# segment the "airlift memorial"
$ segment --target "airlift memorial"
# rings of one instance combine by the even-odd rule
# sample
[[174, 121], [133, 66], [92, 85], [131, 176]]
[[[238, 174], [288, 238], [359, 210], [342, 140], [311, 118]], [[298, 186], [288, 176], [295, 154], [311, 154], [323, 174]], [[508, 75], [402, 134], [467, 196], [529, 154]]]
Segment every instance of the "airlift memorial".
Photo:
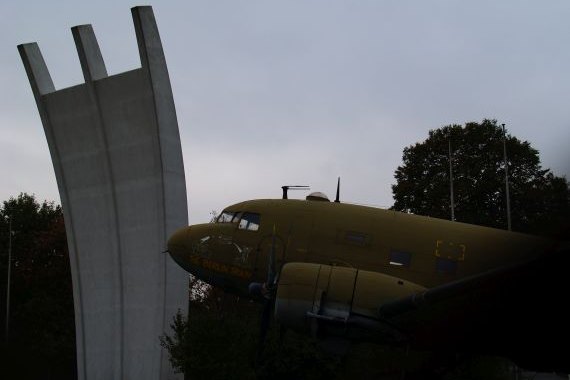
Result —
[[91, 25], [75, 26], [72, 31], [85, 80], [84, 84], [56, 90], [37, 43], [22, 44], [18, 46], [37, 105], [49, 147], [64, 213], [72, 271], [76, 331], [77, 361], [79, 379], [173, 379], [182, 377], [173, 373], [166, 350], [161, 349], [158, 337], [168, 330], [171, 319], [178, 309], [185, 310], [187, 306], [187, 275], [165, 252], [167, 238], [175, 229], [188, 224], [185, 179], [180, 139], [173, 97], [164, 54], [152, 7], [134, 7], [132, 11], [141, 62], [139, 69], [109, 76]]
[[[72, 29], [86, 83], [56, 91], [37, 44], [25, 44], [18, 47], [31, 84], [50, 150], [63, 207], [70, 254], [74, 297], [79, 379], [178, 379], [170, 365], [167, 353], [160, 347], [158, 337], [168, 331], [170, 319], [187, 305], [187, 278], [183, 268], [208, 283], [264, 303], [260, 334], [264, 338], [272, 313], [283, 327], [313, 335], [394, 344], [446, 354], [468, 353], [503, 356], [531, 369], [568, 372], [570, 328], [566, 295], [570, 250], [559, 242], [520, 233], [340, 202], [338, 189], [335, 203], [317, 192], [302, 200], [288, 200], [285, 188], [282, 200], [249, 200], [226, 207], [214, 223], [188, 226], [185, 179], [176, 113], [166, 63], [155, 19], [151, 7], [136, 7], [132, 9], [142, 68], [109, 77], [91, 25], [81, 25]], [[561, 346], [551, 344], [555, 337]]]

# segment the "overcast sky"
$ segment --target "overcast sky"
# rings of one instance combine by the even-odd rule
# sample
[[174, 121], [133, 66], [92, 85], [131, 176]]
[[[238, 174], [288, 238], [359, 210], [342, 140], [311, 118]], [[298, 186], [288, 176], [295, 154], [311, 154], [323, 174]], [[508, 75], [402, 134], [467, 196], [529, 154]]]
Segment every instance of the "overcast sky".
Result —
[[[365, 1], [306, 0], [302, 1], [202, 1], [159, 1], [152, 3], [165, 51], [176, 106], [184, 156], [191, 223], [207, 221], [211, 210], [220, 211], [231, 203], [254, 198], [280, 198], [282, 184], [301, 184], [334, 197], [337, 175], [342, 177], [341, 200], [385, 207], [392, 206], [391, 186], [395, 169], [400, 165], [403, 147], [425, 139], [429, 130], [450, 124], [493, 118], [507, 125], [509, 132], [539, 149], [543, 166], [570, 178], [570, 2], [566, 1]], [[38, 42], [57, 89], [84, 82], [70, 29], [74, 25], [92, 23], [110, 75], [140, 67], [130, 7], [144, 4], [128, 1], [19, 1], [0, 3], [0, 201], [22, 192], [35, 193], [37, 198], [60, 201], [44, 133], [29, 83], [16, 48], [19, 43]], [[293, 197], [306, 196], [298, 191]]]

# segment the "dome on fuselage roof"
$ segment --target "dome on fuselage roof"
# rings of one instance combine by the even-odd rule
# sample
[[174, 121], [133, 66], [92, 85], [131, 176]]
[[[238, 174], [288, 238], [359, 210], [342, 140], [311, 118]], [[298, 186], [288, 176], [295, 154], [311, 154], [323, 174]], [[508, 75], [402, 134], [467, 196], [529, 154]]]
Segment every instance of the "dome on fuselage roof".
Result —
[[314, 193], [310, 193], [306, 198], [306, 200], [315, 201], [325, 201], [330, 202], [330, 201], [326, 194], [325, 194], [321, 192], [312, 192]]

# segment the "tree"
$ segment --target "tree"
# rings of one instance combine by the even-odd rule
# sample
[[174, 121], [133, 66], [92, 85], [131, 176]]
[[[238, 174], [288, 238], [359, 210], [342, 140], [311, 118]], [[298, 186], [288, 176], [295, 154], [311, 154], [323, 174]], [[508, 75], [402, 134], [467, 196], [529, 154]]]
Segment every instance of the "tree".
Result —
[[209, 286], [192, 276], [190, 282], [190, 309], [187, 318], [179, 312], [173, 318], [170, 334], [160, 337], [161, 345], [168, 350], [171, 364], [176, 371], [185, 373], [189, 378], [198, 379], [277, 379], [284, 378], [307, 379], [333, 379], [335, 372], [339, 369], [337, 357], [318, 348], [317, 341], [306, 336], [289, 331], [283, 332], [274, 320], [270, 327], [265, 342], [261, 361], [256, 360], [259, 346], [260, 320], [263, 305], [225, 292], [220, 288]]
[[[503, 149], [503, 132], [496, 120], [485, 119], [480, 123], [472, 122], [462, 125], [450, 125], [434, 130], [430, 130], [428, 139], [403, 149], [403, 163], [395, 172], [396, 184], [391, 187], [395, 201], [392, 208], [396, 210], [445, 219], [450, 219], [449, 143], [452, 149], [451, 160], [453, 175], [455, 217], [457, 221], [499, 228], [507, 227]], [[541, 168], [539, 154], [527, 141], [521, 141], [508, 133], [505, 137], [508, 156], [508, 168], [512, 226], [512, 230], [530, 233], [562, 236], [567, 230], [570, 213], [568, 184], [565, 178], [553, 175], [550, 170]]]
[[13, 234], [12, 241], [10, 320], [10, 334], [7, 342], [2, 328], [2, 347], [0, 367], [5, 374], [10, 368], [17, 373], [17, 378], [75, 378], [75, 328], [71, 274], [64, 223], [61, 207], [51, 202], [39, 203], [33, 195], [22, 194], [5, 202], [0, 209], [0, 298], [2, 302], [0, 319], [4, 327], [6, 312], [6, 295], [9, 228], [9, 222], [11, 218]]

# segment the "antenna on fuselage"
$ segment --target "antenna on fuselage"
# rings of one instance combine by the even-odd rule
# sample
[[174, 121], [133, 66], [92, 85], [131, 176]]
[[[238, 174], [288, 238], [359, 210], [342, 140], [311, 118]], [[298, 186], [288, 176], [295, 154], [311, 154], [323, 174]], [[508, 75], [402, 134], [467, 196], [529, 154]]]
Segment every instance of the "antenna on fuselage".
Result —
[[287, 186], [282, 186], [282, 192], [283, 190], [282, 199], [288, 199], [288, 191], [289, 189], [294, 190], [310, 190], [310, 187], [305, 185], [285, 185]]
[[336, 196], [336, 197], [334, 202], [336, 203], [340, 203], [339, 194], [340, 196], [340, 177], [338, 177], [337, 185]]

